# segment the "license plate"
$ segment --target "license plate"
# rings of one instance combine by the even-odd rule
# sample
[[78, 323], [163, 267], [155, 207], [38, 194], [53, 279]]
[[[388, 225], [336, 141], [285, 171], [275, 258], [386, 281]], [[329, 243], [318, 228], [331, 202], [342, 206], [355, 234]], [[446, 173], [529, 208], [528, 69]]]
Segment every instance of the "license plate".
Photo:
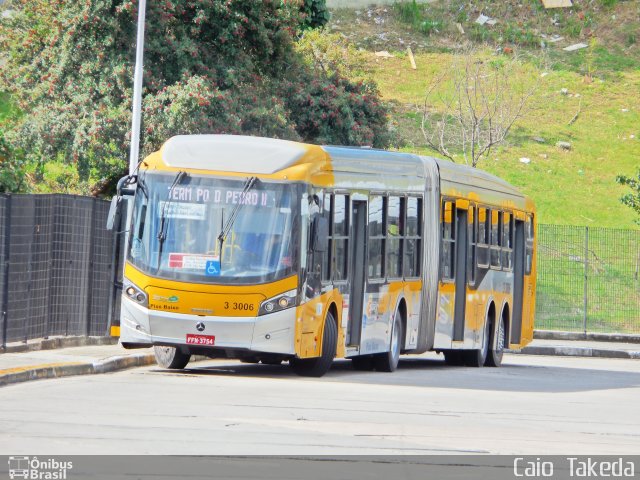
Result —
[[191, 334], [186, 334], [186, 343], [196, 345], [213, 346], [215, 343], [215, 336]]

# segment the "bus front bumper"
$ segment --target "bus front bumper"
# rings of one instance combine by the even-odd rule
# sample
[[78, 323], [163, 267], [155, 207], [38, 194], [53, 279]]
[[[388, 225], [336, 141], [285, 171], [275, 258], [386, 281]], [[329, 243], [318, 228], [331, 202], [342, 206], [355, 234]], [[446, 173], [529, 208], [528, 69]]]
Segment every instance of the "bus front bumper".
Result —
[[227, 349], [242, 349], [250, 351], [291, 355], [295, 353], [294, 337], [296, 308], [291, 308], [274, 313], [256, 317], [220, 317], [192, 315], [150, 310], [123, 296], [121, 310], [121, 320], [120, 341], [124, 344], [194, 346], [187, 343], [187, 335], [215, 337], [213, 347]]

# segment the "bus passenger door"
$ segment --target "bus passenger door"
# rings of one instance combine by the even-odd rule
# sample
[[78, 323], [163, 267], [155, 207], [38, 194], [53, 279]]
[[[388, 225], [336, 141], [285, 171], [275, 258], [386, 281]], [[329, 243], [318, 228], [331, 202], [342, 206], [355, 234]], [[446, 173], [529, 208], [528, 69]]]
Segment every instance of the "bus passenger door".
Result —
[[467, 204], [462, 208], [456, 208], [456, 233], [457, 241], [455, 246], [456, 250], [455, 279], [455, 297], [454, 316], [453, 341], [464, 341], [464, 334], [465, 326], [467, 274], [468, 269], [467, 265], [468, 259], [468, 219]]
[[525, 268], [525, 229], [524, 222], [520, 220], [516, 220], [515, 225], [514, 260], [514, 281], [513, 304], [513, 311], [510, 340], [511, 344], [521, 344], [523, 312], [524, 278]]
[[352, 227], [350, 240], [351, 244], [352, 259], [349, 290], [350, 294], [349, 309], [349, 322], [347, 330], [347, 345], [354, 346], [360, 345], [362, 325], [364, 293], [365, 289], [366, 247], [367, 201], [352, 201]]

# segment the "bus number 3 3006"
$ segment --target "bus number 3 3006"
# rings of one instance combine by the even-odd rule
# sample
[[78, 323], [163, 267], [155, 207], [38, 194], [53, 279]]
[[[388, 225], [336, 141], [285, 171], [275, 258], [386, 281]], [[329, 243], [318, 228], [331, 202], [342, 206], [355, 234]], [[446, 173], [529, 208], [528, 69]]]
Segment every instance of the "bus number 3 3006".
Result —
[[225, 302], [224, 305], [225, 310], [229, 310], [230, 309], [234, 310], [247, 311], [253, 311], [254, 309], [254, 305], [249, 303], [229, 302]]

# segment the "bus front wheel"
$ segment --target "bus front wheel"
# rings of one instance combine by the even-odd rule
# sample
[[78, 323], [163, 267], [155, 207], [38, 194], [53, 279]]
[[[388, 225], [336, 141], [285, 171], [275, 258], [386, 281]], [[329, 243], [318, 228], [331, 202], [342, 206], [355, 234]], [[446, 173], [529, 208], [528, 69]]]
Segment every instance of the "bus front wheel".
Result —
[[191, 355], [184, 353], [177, 348], [166, 346], [154, 346], [154, 352], [157, 364], [163, 368], [172, 369], [184, 369], [190, 360]]
[[332, 313], [328, 312], [325, 321], [325, 326], [322, 341], [322, 352], [320, 357], [305, 359], [299, 359], [295, 358], [290, 360], [290, 365], [295, 373], [302, 376], [317, 377], [321, 377], [329, 370], [336, 355], [337, 343], [337, 327]]

